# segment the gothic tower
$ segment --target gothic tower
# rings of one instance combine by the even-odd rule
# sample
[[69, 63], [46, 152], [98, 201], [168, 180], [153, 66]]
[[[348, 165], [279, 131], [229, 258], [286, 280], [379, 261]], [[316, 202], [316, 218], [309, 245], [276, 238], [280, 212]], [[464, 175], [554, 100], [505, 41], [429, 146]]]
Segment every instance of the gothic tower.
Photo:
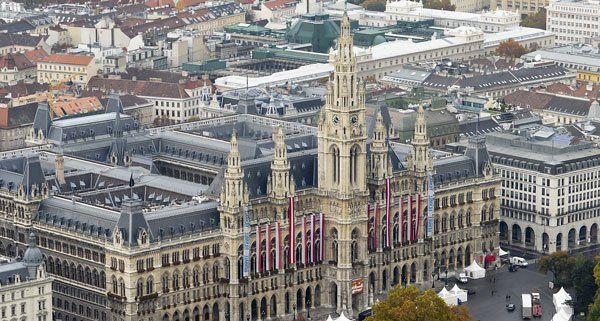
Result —
[[364, 85], [357, 75], [356, 58], [353, 51], [353, 40], [350, 30], [350, 20], [345, 12], [341, 24], [341, 32], [337, 45], [337, 50], [331, 62], [334, 66], [333, 78], [327, 86], [326, 103], [320, 117], [318, 134], [319, 146], [319, 189], [324, 192], [335, 193], [347, 197], [351, 197], [355, 194], [362, 194], [366, 188], [366, 136], [364, 96]]
[[413, 192], [425, 192], [425, 185], [427, 173], [433, 171], [433, 160], [430, 153], [429, 148], [430, 143], [427, 132], [427, 127], [425, 119], [425, 112], [423, 106], [419, 106], [416, 117], [414, 135], [411, 143], [414, 149], [408, 160], [409, 170], [413, 172], [415, 181], [414, 182], [414, 188]]
[[271, 164], [271, 176], [269, 177], [267, 185], [270, 202], [273, 206], [273, 211], [275, 214], [275, 221], [282, 220], [286, 217], [286, 211], [288, 204], [289, 197], [294, 193], [295, 188], [293, 179], [290, 175], [290, 164], [287, 155], [287, 147], [284, 140], [284, 133], [282, 127], [278, 126], [273, 132], [274, 150], [273, 160]]
[[358, 78], [356, 60], [353, 50], [353, 40], [350, 30], [350, 20], [345, 12], [341, 22], [341, 32], [337, 44], [336, 52], [332, 56], [330, 62], [334, 67], [334, 73], [327, 86], [326, 103], [320, 115], [318, 126], [318, 192], [321, 196], [321, 207], [326, 219], [325, 259], [336, 263], [330, 266], [325, 280], [329, 293], [327, 304], [335, 308], [338, 313], [344, 312], [352, 317], [353, 312], [364, 310], [367, 302], [367, 291], [353, 292], [353, 282], [365, 282], [365, 271], [364, 264], [367, 257], [366, 239], [367, 233], [367, 202], [368, 192], [366, 184], [367, 164], [366, 160], [367, 140], [367, 132], [365, 124], [365, 94], [364, 83]]
[[387, 173], [388, 167], [388, 157], [387, 130], [383, 122], [383, 117], [380, 110], [377, 110], [376, 119], [371, 139], [372, 141], [370, 150], [369, 171], [369, 180], [373, 183], [377, 183], [383, 181], [386, 177], [386, 175], [392, 173]]
[[[243, 182], [244, 174], [241, 164], [241, 158], [239, 152], [235, 128], [230, 141], [230, 151], [227, 160], [227, 166], [224, 173], [224, 180], [220, 197], [220, 203], [218, 209], [221, 214], [220, 222], [223, 233], [223, 249], [222, 254], [228, 258], [230, 262], [237, 262], [238, 256], [238, 248], [243, 244], [243, 219], [245, 211], [248, 211], [249, 200], [249, 196], [247, 188]], [[233, 286], [229, 297], [232, 306], [238, 306], [240, 298], [239, 288], [237, 285], [239, 282], [238, 269], [231, 269], [230, 282]], [[237, 320], [239, 316], [240, 311], [234, 309], [232, 315], [232, 320]]]

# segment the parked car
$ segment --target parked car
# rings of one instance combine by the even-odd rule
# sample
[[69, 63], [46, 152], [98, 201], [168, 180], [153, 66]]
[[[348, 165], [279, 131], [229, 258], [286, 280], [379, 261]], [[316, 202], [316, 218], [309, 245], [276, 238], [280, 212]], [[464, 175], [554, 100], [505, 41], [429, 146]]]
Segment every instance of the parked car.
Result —
[[510, 258], [510, 262], [512, 265], [516, 265], [522, 267], [526, 267], [528, 266], [528, 262], [523, 258], [519, 257], [512, 257]]
[[513, 312], [516, 308], [515, 304], [511, 303], [510, 303], [506, 305], [506, 310], [510, 312]]

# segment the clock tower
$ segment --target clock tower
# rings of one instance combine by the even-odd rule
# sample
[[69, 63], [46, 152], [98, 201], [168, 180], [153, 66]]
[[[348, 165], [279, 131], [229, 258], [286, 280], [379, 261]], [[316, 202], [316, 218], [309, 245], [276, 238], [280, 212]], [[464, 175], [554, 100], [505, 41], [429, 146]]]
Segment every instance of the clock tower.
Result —
[[366, 146], [367, 136], [365, 122], [365, 98], [364, 83], [358, 78], [356, 60], [353, 50], [353, 40], [350, 30], [350, 20], [345, 12], [341, 22], [341, 32], [337, 44], [337, 49], [329, 61], [334, 67], [333, 79], [327, 85], [326, 103], [321, 113], [318, 126], [319, 154], [319, 190], [338, 194], [344, 197], [353, 197], [358, 194], [362, 195], [366, 190]]
[[329, 305], [336, 308], [337, 312], [352, 316], [353, 312], [363, 310], [368, 302], [367, 291], [356, 290], [355, 284], [366, 284], [367, 240], [367, 199], [369, 194], [366, 185], [366, 172], [367, 130], [365, 124], [365, 95], [364, 84], [357, 76], [356, 59], [353, 50], [353, 40], [350, 30], [350, 21], [346, 12], [341, 20], [341, 30], [336, 50], [330, 57], [330, 62], [334, 67], [334, 72], [327, 86], [326, 102], [321, 112], [318, 124], [318, 192], [321, 198], [320, 209], [324, 214], [327, 228], [325, 235], [325, 259], [334, 263], [329, 265], [324, 280], [329, 291]]

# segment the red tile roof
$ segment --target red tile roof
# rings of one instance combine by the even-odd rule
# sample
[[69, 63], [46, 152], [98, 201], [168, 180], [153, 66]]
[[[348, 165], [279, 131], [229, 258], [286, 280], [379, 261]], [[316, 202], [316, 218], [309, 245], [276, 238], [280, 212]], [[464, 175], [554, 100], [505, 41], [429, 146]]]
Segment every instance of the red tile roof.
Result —
[[63, 54], [53, 54], [43, 58], [38, 62], [48, 63], [67, 64], [72, 65], [76, 65], [85, 66], [89, 65], [93, 58], [92, 56], [77, 55]]
[[103, 107], [100, 101], [97, 97], [93, 97], [75, 98], [59, 97], [59, 99], [64, 99], [64, 100], [53, 103], [51, 108], [55, 117], [61, 117], [69, 115], [83, 114], [88, 113], [94, 111], [102, 110]]
[[35, 63], [31, 62], [24, 54], [18, 53], [10, 53], [0, 57], [0, 69], [6, 68], [7, 69], [12, 70], [16, 68], [18, 71], [36, 67], [35, 66]]
[[286, 8], [294, 5], [299, 1], [295, 0], [272, 0], [270, 1], [264, 3], [264, 4], [268, 9], [273, 10], [277, 10], [282, 8]]

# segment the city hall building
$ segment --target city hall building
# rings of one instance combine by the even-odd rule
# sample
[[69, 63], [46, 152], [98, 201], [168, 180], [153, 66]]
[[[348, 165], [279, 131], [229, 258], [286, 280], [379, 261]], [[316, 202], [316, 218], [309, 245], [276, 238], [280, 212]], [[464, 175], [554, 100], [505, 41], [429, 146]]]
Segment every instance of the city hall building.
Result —
[[327, 85], [326, 103], [315, 127], [268, 118], [258, 114], [252, 98], [247, 95], [239, 100], [243, 113], [143, 131], [133, 118], [123, 114], [118, 97], [110, 98], [105, 114], [56, 121], [49, 119], [47, 105], [40, 105], [29, 141], [39, 146], [0, 156], [0, 253], [15, 256], [26, 248], [26, 234], [35, 231], [48, 274], [53, 277], [53, 301], [55, 318], [65, 321], [102, 320], [186, 321], [191, 320], [256, 320], [291, 319], [298, 315], [336, 313], [357, 314], [396, 284], [430, 285], [433, 275], [462, 268], [475, 260], [481, 264], [498, 246], [499, 180], [493, 173], [484, 140], [474, 137], [463, 155], [430, 150], [423, 108], [418, 109], [414, 136], [410, 144], [393, 143], [387, 139], [389, 120], [379, 111], [374, 118], [365, 117], [365, 85], [358, 79], [348, 16], [344, 15], [331, 79]]

